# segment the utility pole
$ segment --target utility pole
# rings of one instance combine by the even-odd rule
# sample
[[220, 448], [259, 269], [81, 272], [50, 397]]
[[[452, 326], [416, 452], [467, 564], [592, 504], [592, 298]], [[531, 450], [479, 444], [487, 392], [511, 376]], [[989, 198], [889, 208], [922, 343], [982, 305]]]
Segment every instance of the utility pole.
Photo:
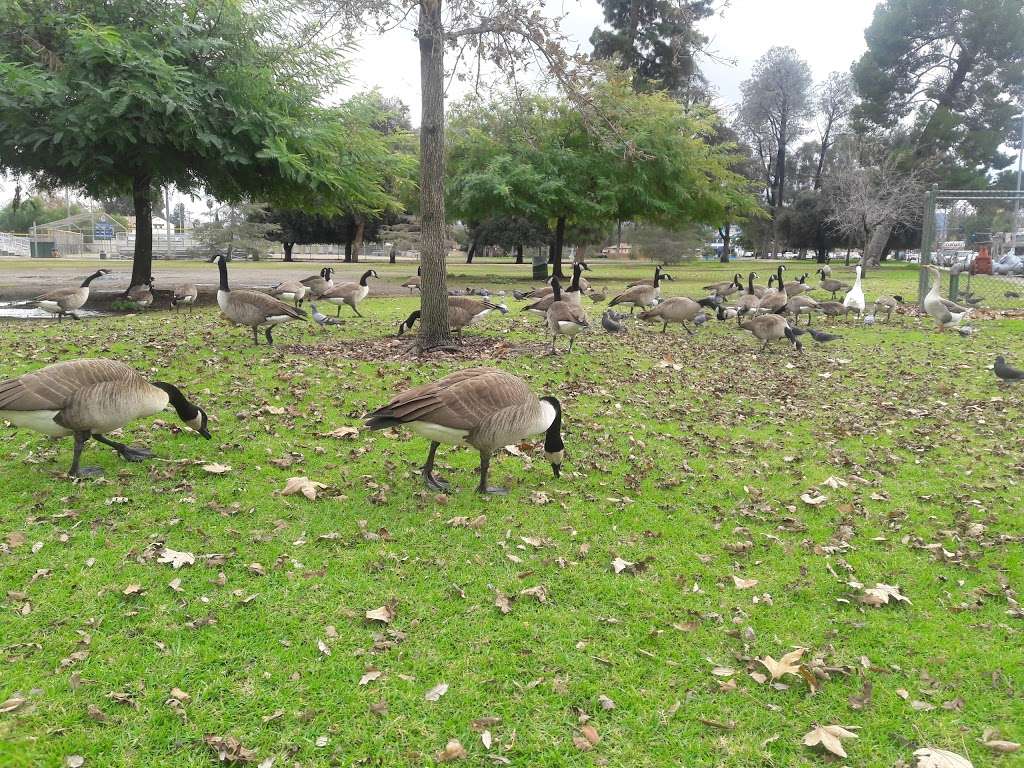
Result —
[[170, 260], [171, 256], [171, 216], [169, 204], [169, 185], [165, 185], [164, 189], [165, 223], [166, 245], [165, 259]]
[[1020, 202], [1022, 187], [1022, 170], [1024, 170], [1024, 111], [1022, 111], [1021, 120], [1020, 143], [1018, 153], [1018, 161], [1016, 191], [1016, 195], [1014, 203], [1013, 230], [1013, 253], [1016, 254], [1016, 250], [1018, 243], [1017, 231], [1021, 228], [1019, 222]]

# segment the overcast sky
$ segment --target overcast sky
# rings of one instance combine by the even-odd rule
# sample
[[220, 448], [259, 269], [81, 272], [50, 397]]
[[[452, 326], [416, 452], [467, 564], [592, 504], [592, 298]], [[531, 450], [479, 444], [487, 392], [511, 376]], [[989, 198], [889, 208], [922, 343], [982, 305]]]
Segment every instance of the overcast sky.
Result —
[[[739, 101], [739, 84], [748, 77], [755, 61], [769, 48], [776, 45], [793, 47], [809, 64], [817, 81], [835, 70], [847, 70], [865, 49], [863, 32], [870, 22], [878, 0], [731, 0], [723, 11], [702, 23], [701, 29], [711, 40], [709, 48], [716, 58], [702, 60], [699, 65], [718, 92], [721, 106], [730, 107]], [[419, 105], [419, 58], [418, 47], [410, 29], [397, 29], [383, 36], [364, 39], [353, 63], [351, 90], [355, 91], [378, 87], [385, 95], [397, 95], [410, 105], [414, 121], [418, 123]], [[548, 5], [552, 12], [564, 12], [563, 30], [585, 51], [589, 51], [589, 37], [595, 26], [604, 21], [598, 0], [556, 0]], [[449, 91], [449, 99], [457, 99], [470, 88], [455, 83]]]

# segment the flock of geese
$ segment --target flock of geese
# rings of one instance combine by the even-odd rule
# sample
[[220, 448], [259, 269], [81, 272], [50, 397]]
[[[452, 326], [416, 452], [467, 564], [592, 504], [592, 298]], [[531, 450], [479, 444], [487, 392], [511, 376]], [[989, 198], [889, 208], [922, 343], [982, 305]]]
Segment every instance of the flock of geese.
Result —
[[[209, 440], [208, 415], [171, 383], [148, 380], [133, 368], [113, 359], [80, 359], [57, 363], [0, 383], [0, 420], [56, 438], [73, 436], [74, 450], [69, 476], [80, 477], [98, 473], [99, 469], [80, 466], [81, 453], [90, 438], [111, 447], [126, 461], [140, 461], [153, 456], [148, 449], [128, 446], [105, 436], [134, 421], [173, 407], [181, 421], [197, 434]], [[495, 368], [468, 368], [400, 393], [366, 417], [366, 426], [373, 430], [403, 426], [430, 441], [421, 479], [431, 489], [446, 491], [450, 486], [434, 474], [435, 455], [440, 444], [469, 445], [480, 453], [479, 493], [505, 493], [487, 483], [491, 456], [497, 449], [543, 432], [545, 457], [557, 478], [564, 458], [561, 403], [553, 396], [536, 397], [525, 380]], [[745, 286], [738, 272], [732, 280], [704, 286], [707, 296], [661, 298], [661, 282], [673, 279], [659, 265], [651, 279], [632, 283], [610, 300], [601, 325], [612, 334], [623, 331], [626, 317], [610, 308], [629, 306], [641, 321], [660, 322], [665, 333], [669, 324], [679, 324], [687, 331], [708, 321], [707, 311], [713, 310], [718, 320], [733, 320], [767, 346], [783, 338], [800, 351], [799, 336], [809, 332], [818, 343], [840, 338], [809, 327], [813, 314], [857, 316], [866, 320], [884, 312], [888, 320], [903, 300], [898, 296], [879, 296], [869, 316], [859, 266], [852, 287], [831, 278], [827, 267], [818, 270], [821, 290], [834, 295], [846, 291], [842, 301], [818, 301], [806, 295], [815, 288], [806, 282], [808, 275], [785, 283], [782, 264], [764, 287], [755, 284], [758, 274], [750, 272]], [[274, 326], [308, 317], [301, 305], [309, 298], [314, 320], [321, 325], [338, 324], [342, 305], [362, 317], [357, 305], [369, 295], [369, 280], [379, 275], [368, 268], [358, 281], [335, 283], [331, 266], [306, 279], [281, 282], [268, 292], [230, 289], [226, 257], [219, 254], [217, 304], [228, 321], [250, 328], [258, 346], [260, 329], [271, 346]], [[583, 276], [589, 265], [574, 263], [571, 283], [564, 289], [556, 276], [545, 287], [513, 295], [529, 302], [522, 310], [544, 318], [555, 354], [558, 336], [568, 337], [570, 353], [576, 337], [590, 327], [581, 297], [588, 295], [595, 304], [606, 299]], [[449, 324], [457, 334], [491, 312], [508, 313], [508, 306], [482, 298], [454, 294], [448, 297]], [[87, 302], [91, 282], [109, 273], [103, 268], [87, 277], [79, 287], [53, 290], [37, 298], [38, 306], [62, 320]], [[928, 266], [933, 279], [923, 310], [936, 321], [938, 331], [959, 327], [971, 311], [939, 296], [940, 271]], [[199, 294], [195, 284], [175, 287], [171, 306], [192, 308]], [[152, 305], [152, 278], [143, 285], [130, 287], [127, 297], [141, 306]], [[999, 356], [993, 371], [1004, 382], [1024, 380], [1024, 372], [1010, 366]], [[338, 310], [334, 319], [318, 312], [314, 300], [335, 304]], [[398, 336], [410, 331], [421, 314], [416, 310], [399, 325]], [[419, 288], [420, 273], [402, 285], [412, 291]], [[800, 315], [808, 316], [807, 329], [799, 326]], [[727, 301], [738, 293], [734, 306]]]

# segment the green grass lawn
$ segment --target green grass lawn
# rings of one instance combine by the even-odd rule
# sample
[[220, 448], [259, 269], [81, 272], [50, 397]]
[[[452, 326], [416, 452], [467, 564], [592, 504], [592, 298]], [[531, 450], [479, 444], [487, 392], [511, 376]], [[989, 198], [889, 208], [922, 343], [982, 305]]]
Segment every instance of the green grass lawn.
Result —
[[[974, 338], [935, 333], [927, 321], [901, 315], [890, 325], [842, 327], [840, 342], [766, 354], [733, 323], [710, 323], [694, 336], [634, 324], [623, 338], [604, 335], [588, 303], [595, 331], [579, 339], [573, 356], [547, 357], [539, 320], [516, 313], [489, 317], [466, 335], [506, 344], [468, 345], [480, 358], [422, 360], [400, 355], [406, 344], [389, 340], [416, 299], [372, 299], [331, 334], [298, 324], [277, 329], [275, 349], [252, 347], [249, 331], [228, 326], [217, 311], [0, 325], [0, 379], [80, 355], [116, 357], [181, 388], [211, 413], [212, 442], [179, 431], [174, 412], [131, 426], [123, 440], [151, 446], [158, 459], [124, 464], [106, 447], [90, 443], [84, 459], [107, 472], [103, 480], [67, 481], [72, 445], [25, 431], [0, 430], [0, 698], [26, 701], [0, 716], [0, 766], [60, 766], [77, 754], [90, 766], [212, 766], [218, 761], [203, 735], [232, 736], [274, 766], [426, 766], [455, 738], [466, 748], [465, 766], [818, 766], [829, 760], [801, 743], [816, 724], [854, 727], [859, 738], [845, 741], [849, 766], [912, 765], [914, 748], [931, 745], [969, 756], [975, 766], [1019, 766], [1020, 754], [999, 755], [979, 742], [988, 727], [1009, 741], [1024, 742], [1024, 624], [1017, 602], [1024, 578], [1022, 389], [1000, 388], [988, 367], [999, 352], [1024, 363], [1024, 320], [983, 320]], [[446, 498], [424, 490], [417, 473], [428, 444], [405, 433], [362, 432], [361, 417], [397, 390], [473, 364], [497, 365], [563, 400], [568, 458], [558, 481], [538, 453], [502, 454], [492, 463], [492, 482], [510, 488], [507, 498], [477, 498], [474, 451], [441, 448], [440, 471], [457, 489]], [[519, 284], [524, 268], [453, 265], [454, 283]], [[803, 676], [785, 675], [775, 688], [750, 676], [799, 646], [815, 693]], [[665, 294], [687, 293], [734, 265], [675, 266]], [[865, 292], [916, 294], [916, 270], [893, 266], [873, 275]], [[850, 583], [897, 585], [910, 603], [864, 606]], [[294, 475], [326, 484], [317, 501], [279, 493]], [[639, 268], [599, 263], [591, 276], [615, 289]], [[158, 545], [195, 555], [195, 564], [176, 570], [152, 556]], [[389, 626], [366, 620], [365, 613], [391, 603], [395, 613]], [[615, 558], [638, 564], [636, 573], [612, 571]], [[361, 429], [354, 438], [329, 436], [343, 425]], [[515, 597], [507, 614], [495, 607], [498, 595]], [[436, 702], [424, 696], [440, 682], [449, 688]], [[220, 475], [203, 470], [211, 462], [231, 467]], [[852, 702], [870, 684], [870, 703]], [[544, 602], [522, 591], [543, 586]], [[448, 521], [482, 517], [472, 528]]]

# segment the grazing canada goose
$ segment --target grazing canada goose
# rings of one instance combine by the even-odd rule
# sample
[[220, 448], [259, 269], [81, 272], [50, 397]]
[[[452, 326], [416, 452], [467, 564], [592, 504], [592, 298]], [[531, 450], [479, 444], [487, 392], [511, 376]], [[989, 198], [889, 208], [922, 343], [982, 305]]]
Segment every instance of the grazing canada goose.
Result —
[[134, 369], [118, 361], [103, 359], [81, 359], [57, 363], [0, 383], [0, 419], [5, 419], [15, 426], [31, 429], [56, 438], [74, 435], [75, 439], [73, 461], [68, 474], [73, 477], [100, 474], [97, 468], [80, 467], [80, 455], [90, 436], [115, 449], [124, 460], [139, 461], [152, 455], [147, 449], [133, 448], [106, 438], [104, 434], [121, 428], [135, 420], [159, 413], [169, 404], [174, 407], [180, 419], [205, 438], [210, 439], [207, 415], [202, 409], [188, 401], [176, 386], [163, 382], [149, 382]]
[[746, 314], [756, 309], [759, 302], [759, 298], [755, 291], [754, 280], [759, 276], [754, 272], [749, 272], [747, 291], [737, 299], [736, 310], [738, 315]]
[[177, 311], [180, 305], [186, 305], [189, 309], [189, 313], [191, 314], [193, 306], [198, 297], [198, 289], [196, 285], [191, 283], [184, 283], [175, 287], [171, 301], [171, 307]]
[[767, 350], [770, 342], [782, 339], [788, 339], [793, 346], [798, 352], [802, 350], [802, 346], [797, 338], [793, 328], [791, 328], [785, 318], [776, 314], [766, 314], [742, 321], [739, 325], [744, 329], [750, 331], [756, 338], [763, 341], [762, 352]]
[[798, 323], [800, 314], [806, 314], [809, 326], [811, 322], [811, 314], [817, 310], [819, 306], [818, 302], [809, 296], [801, 295], [797, 295], [787, 299], [785, 311], [792, 314]]
[[658, 284], [660, 280], [674, 281], [674, 278], [669, 274], [663, 271], [660, 265], [656, 266], [655, 279], [645, 279], [631, 282], [626, 284], [627, 289], [640, 286], [650, 286], [658, 288], [658, 295], [660, 298], [660, 288]]
[[607, 298], [607, 293], [603, 291], [592, 290], [587, 293], [588, 297], [592, 302], [596, 304], [603, 303]]
[[809, 285], [805, 282], [810, 273], [804, 273], [798, 280], [789, 283], [785, 285], [784, 289], [788, 297], [792, 298], [806, 292], [813, 290], [813, 287]]
[[663, 323], [662, 333], [666, 332], [669, 323], [679, 323], [692, 336], [694, 332], [687, 326], [687, 322], [692, 322], [704, 307], [715, 308], [714, 302], [707, 298], [703, 298], [698, 301], [685, 297], [671, 297], [661, 302], [654, 307], [641, 313], [639, 319], [645, 321], [659, 321]]
[[380, 279], [374, 269], [368, 269], [363, 273], [358, 282], [347, 282], [336, 285], [321, 295], [322, 299], [337, 306], [337, 314], [339, 318], [342, 305], [347, 305], [351, 307], [358, 317], [363, 317], [356, 306], [369, 294], [368, 280], [371, 277]]
[[831, 293], [831, 297], [834, 301], [837, 293], [841, 291], [844, 292], [850, 290], [850, 286], [839, 280], [831, 278], [827, 276], [830, 272], [826, 273], [822, 267], [816, 271], [822, 278], [821, 282], [819, 286], [821, 290]]
[[126, 298], [133, 303], [140, 309], [145, 309], [152, 305], [154, 301], [154, 297], [152, 290], [154, 280], [151, 275], [140, 285], [131, 286], [126, 293]]
[[491, 455], [495, 450], [541, 432], [545, 432], [544, 453], [557, 479], [564, 456], [564, 446], [561, 435], [561, 405], [557, 399], [549, 396], [538, 399], [522, 379], [494, 368], [472, 368], [456, 372], [440, 380], [406, 390], [367, 417], [366, 426], [373, 430], [405, 425], [414, 433], [430, 440], [430, 447], [422, 473], [424, 483], [432, 489], [447, 491], [450, 485], [433, 475], [436, 450], [440, 443], [459, 445], [470, 444], [480, 453], [480, 481], [476, 491], [483, 493], [504, 493], [504, 489], [488, 487], [487, 479]]
[[708, 291], [716, 296], [725, 297], [737, 291], [743, 289], [742, 280], [742, 274], [736, 273], [731, 281], [714, 283], [709, 285], [703, 286], [702, 290]]
[[285, 302], [292, 302], [295, 307], [301, 306], [303, 301], [309, 290], [308, 286], [297, 280], [288, 280], [277, 284], [268, 292], [271, 296]]
[[321, 327], [328, 326], [343, 325], [345, 321], [335, 318], [331, 318], [321, 313], [313, 302], [310, 302], [311, 316], [316, 324]]
[[899, 295], [888, 296], [884, 295], [876, 299], [874, 303], [874, 313], [877, 315], [883, 312], [886, 312], [886, 323], [890, 322], [892, 314], [904, 301], [903, 297]]
[[817, 311], [829, 317], [838, 317], [846, 314], [846, 308], [841, 302], [835, 301], [824, 301], [818, 303]]
[[92, 281], [110, 273], [109, 269], [100, 269], [84, 279], [80, 286], [76, 288], [61, 288], [42, 294], [35, 299], [39, 308], [56, 316], [60, 322], [65, 314], [78, 320], [75, 310], [80, 309], [88, 299], [90, 291], [90, 285]]
[[331, 267], [326, 267], [320, 270], [319, 275], [312, 276], [302, 279], [300, 282], [309, 288], [310, 299], [317, 299], [327, 291], [334, 287], [333, 275], [336, 271]]
[[742, 316], [741, 311], [737, 308], [718, 305], [716, 312], [716, 319], [722, 321], [740, 318]]
[[568, 353], [571, 353], [576, 335], [585, 328], [589, 327], [587, 318], [581, 306], [571, 301], [563, 301], [559, 282], [556, 277], [552, 282], [554, 301], [547, 310], [547, 324], [552, 336], [551, 354], [556, 354], [555, 342], [559, 335], [565, 335], [569, 337]]
[[625, 330], [625, 326], [619, 321], [617, 314], [613, 310], [607, 309], [602, 315], [601, 325], [608, 333], [619, 333]]
[[421, 286], [421, 267], [418, 266], [416, 276], [408, 278], [401, 286], [409, 289], [410, 293], [420, 290]]
[[854, 285], [847, 293], [843, 300], [843, 304], [849, 314], [850, 311], [856, 311], [859, 319], [863, 317], [866, 304], [861, 284], [862, 278], [862, 271], [860, 265], [855, 268], [856, 277]]
[[926, 313], [938, 323], [937, 331], [941, 332], [947, 329], [956, 327], [973, 311], [968, 307], [959, 312], [952, 312], [943, 301], [939, 293], [941, 278], [940, 271], [935, 267], [928, 264], [927, 269], [934, 279], [929, 292], [925, 297], [923, 305]]
[[808, 331], [814, 340], [819, 343], [824, 343], [842, 338], [840, 335], [832, 334], [823, 331], [819, 331], [812, 328], [808, 328]]
[[993, 369], [995, 374], [1001, 381], [1008, 382], [1015, 382], [1024, 380], [1024, 371], [1010, 366], [1006, 363], [1004, 357], [1000, 355], [996, 357], [995, 363]]
[[630, 315], [637, 307], [648, 308], [654, 306], [660, 297], [660, 281], [665, 275], [660, 271], [660, 267], [656, 267], [654, 279], [648, 284], [645, 280], [635, 284], [616, 296], [609, 302], [609, 306], [615, 306], [619, 304], [630, 304]]
[[832, 272], [831, 267], [827, 264], [820, 267], [816, 272], [824, 279], [830, 276]]
[[[523, 308], [522, 311], [528, 311], [546, 317], [549, 308], [556, 301], [554, 287], [557, 278], [552, 278], [551, 285], [544, 289], [545, 293], [531, 304]], [[581, 273], [585, 266], [579, 263], [574, 265], [572, 281], [568, 289], [561, 293], [561, 300], [580, 306], [582, 305], [581, 297], [582, 293], [580, 282]]]
[[272, 329], [275, 325], [296, 320], [305, 320], [306, 311], [291, 306], [262, 292], [247, 290], [231, 291], [228, 282], [227, 259], [221, 254], [216, 257], [219, 270], [219, 288], [217, 294], [217, 301], [223, 315], [234, 323], [250, 327], [253, 332], [254, 344], [258, 345], [258, 329], [263, 326], [268, 346], [273, 344]]
[[[497, 310], [503, 314], [509, 312], [506, 306], [467, 297], [448, 297], [448, 318], [449, 328], [457, 334], [461, 344], [462, 342], [462, 330], [493, 310]], [[397, 335], [401, 336], [407, 331], [411, 330], [416, 321], [421, 318], [421, 310], [415, 310], [400, 324]]]

